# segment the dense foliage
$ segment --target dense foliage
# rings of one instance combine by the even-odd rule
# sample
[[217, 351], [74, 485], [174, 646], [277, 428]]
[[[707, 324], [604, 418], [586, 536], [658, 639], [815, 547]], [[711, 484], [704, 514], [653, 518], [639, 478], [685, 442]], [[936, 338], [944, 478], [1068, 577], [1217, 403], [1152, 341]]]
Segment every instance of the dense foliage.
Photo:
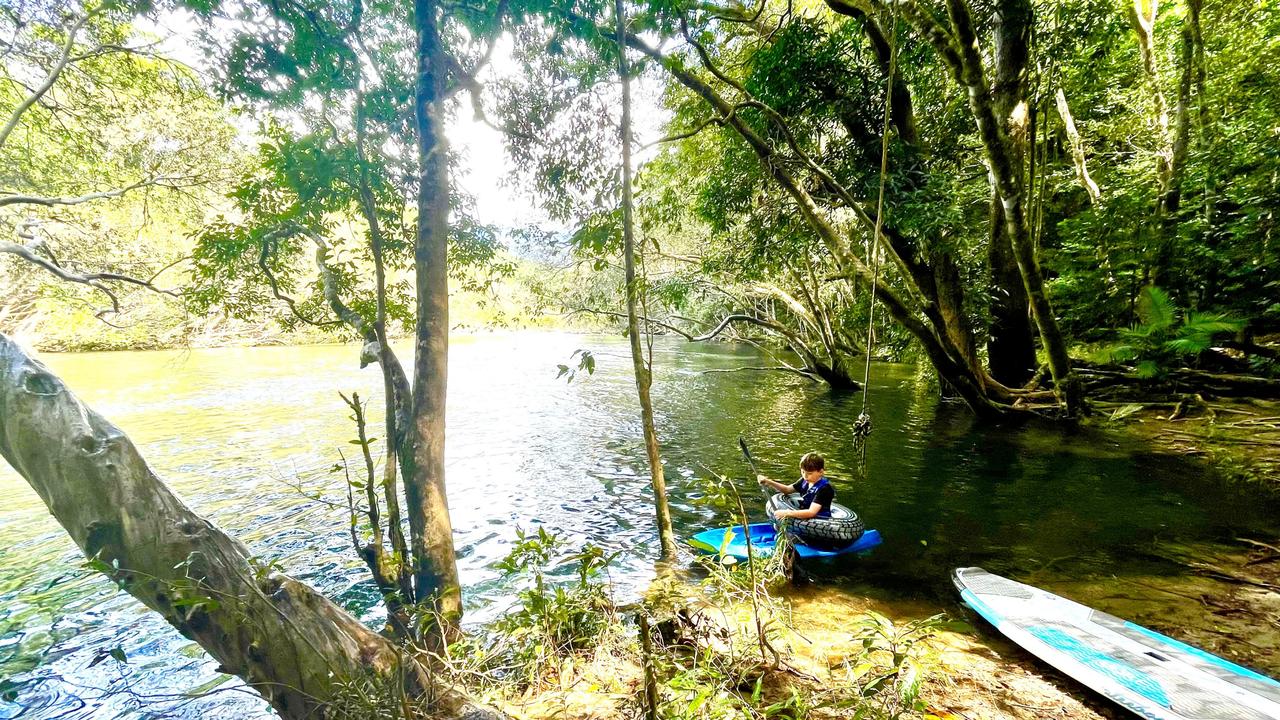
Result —
[[[853, 366], [869, 340], [875, 353], [896, 357], [916, 354], [930, 333], [948, 338], [991, 399], [1010, 401], [986, 376], [1013, 388], [1030, 378], [1055, 331], [1038, 312], [1029, 317], [1026, 296], [1004, 214], [1010, 186], [991, 175], [1000, 166], [1017, 183], [1023, 232], [1066, 345], [1110, 342], [1142, 326], [1141, 298], [1160, 292], [1192, 315], [1217, 318], [1204, 342], [1164, 362], [1268, 373], [1274, 352], [1253, 342], [1280, 332], [1273, 232], [1276, 185], [1276, 4], [1239, 2], [990, 2], [904, 4], [830, 1], [824, 5], [764, 2], [757, 5], [652, 4], [631, 21], [637, 32], [633, 53], [666, 89], [668, 142], [641, 171], [639, 198], [655, 329], [702, 337], [722, 319], [792, 350], [792, 368], [839, 385], [861, 377]], [[523, 90], [513, 83], [503, 90], [518, 97], [548, 97], [549, 85], [578, 103], [505, 103], [520, 128], [550, 124], [553, 131], [514, 141], [534, 186], [562, 213], [573, 214], [569, 197], [586, 197], [574, 248], [596, 275], [616, 253], [616, 212], [599, 210], [602, 179], [584, 139], [594, 126], [581, 120], [585, 99], [600, 96], [598, 73], [581, 71], [594, 47], [580, 24], [543, 33], [544, 53], [530, 53]], [[868, 327], [868, 286], [878, 276], [890, 292], [923, 301], [905, 313], [881, 312]], [[949, 57], [964, 32], [976, 33], [973, 62]], [[586, 292], [569, 300], [577, 308], [613, 309]], [[872, 219], [885, 226], [885, 248], [873, 253]], [[998, 132], [985, 133], [983, 112], [993, 110]], [[561, 37], [574, 31], [586, 39], [568, 48]], [[823, 234], [822, 223], [831, 224], [845, 245]], [[915, 332], [905, 320], [925, 319], [927, 332]], [[972, 93], [966, 85], [978, 71], [987, 73]], [[857, 274], [850, 267], [857, 261], [878, 272]], [[812, 200], [818, 220], [803, 208]]]
[[[188, 235], [201, 225], [236, 171], [239, 153], [232, 116], [193, 69], [156, 53], [158, 39], [133, 28], [135, 7], [125, 2], [87, 8], [82, 16], [70, 3], [30, 4], [7, 5], [0, 17], [4, 63], [0, 71], [0, 103], [6, 123], [0, 142], [0, 229], [9, 245], [0, 257], [0, 285], [7, 289], [0, 301], [0, 325], [50, 347], [150, 347], [158, 343], [175, 343], [206, 328], [197, 317], [189, 323], [175, 299], [118, 279], [122, 276], [149, 282], [162, 289], [180, 287], [187, 276], [182, 262], [189, 251]], [[15, 253], [25, 247], [41, 268]]]

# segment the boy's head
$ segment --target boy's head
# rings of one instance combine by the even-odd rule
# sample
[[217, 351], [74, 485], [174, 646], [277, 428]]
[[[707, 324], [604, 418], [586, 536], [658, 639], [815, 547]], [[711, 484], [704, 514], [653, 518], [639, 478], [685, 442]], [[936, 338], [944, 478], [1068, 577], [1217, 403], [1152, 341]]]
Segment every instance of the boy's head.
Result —
[[801, 470], [805, 472], [816, 472], [825, 470], [825, 462], [823, 457], [819, 454], [815, 452], [808, 452], [802, 457], [800, 462]]

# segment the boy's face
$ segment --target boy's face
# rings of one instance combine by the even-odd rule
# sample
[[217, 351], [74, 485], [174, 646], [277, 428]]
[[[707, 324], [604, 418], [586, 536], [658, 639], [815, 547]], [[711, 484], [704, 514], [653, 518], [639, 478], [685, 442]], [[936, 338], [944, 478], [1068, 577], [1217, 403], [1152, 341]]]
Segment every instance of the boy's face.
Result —
[[805, 470], [802, 466], [801, 469], [802, 476], [805, 481], [811, 483], [815, 482], [823, 477], [824, 473], [824, 469], [814, 470]]

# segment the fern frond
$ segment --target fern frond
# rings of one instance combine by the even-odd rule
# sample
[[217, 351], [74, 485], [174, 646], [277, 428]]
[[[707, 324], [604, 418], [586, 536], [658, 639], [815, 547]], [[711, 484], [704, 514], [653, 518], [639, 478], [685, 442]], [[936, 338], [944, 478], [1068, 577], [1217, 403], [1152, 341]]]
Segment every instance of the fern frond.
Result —
[[1195, 333], [1200, 334], [1213, 335], [1221, 333], [1236, 333], [1243, 327], [1243, 322], [1232, 318], [1226, 314], [1216, 313], [1188, 313], [1183, 325], [1179, 330], [1179, 335]]
[[1196, 334], [1176, 338], [1167, 342], [1162, 346], [1167, 350], [1177, 355], [1186, 356], [1198, 355], [1209, 348], [1211, 344], [1211, 335]]
[[1160, 376], [1163, 372], [1162, 368], [1154, 361], [1148, 359], [1137, 364], [1135, 368], [1135, 373], [1139, 379], [1152, 379]]
[[1137, 310], [1139, 317], [1144, 324], [1155, 330], [1162, 330], [1170, 327], [1177, 321], [1178, 309], [1166, 292], [1157, 286], [1150, 285], [1143, 288], [1140, 292], [1137, 305]]

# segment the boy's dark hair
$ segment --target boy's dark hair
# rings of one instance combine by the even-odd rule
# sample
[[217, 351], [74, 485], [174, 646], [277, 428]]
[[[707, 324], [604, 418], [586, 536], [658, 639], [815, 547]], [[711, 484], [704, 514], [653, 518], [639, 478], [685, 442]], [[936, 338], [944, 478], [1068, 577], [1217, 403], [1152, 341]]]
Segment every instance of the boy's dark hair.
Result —
[[825, 462], [823, 457], [819, 454], [815, 452], [809, 452], [802, 457], [800, 462], [802, 470], [811, 472], [825, 469]]

